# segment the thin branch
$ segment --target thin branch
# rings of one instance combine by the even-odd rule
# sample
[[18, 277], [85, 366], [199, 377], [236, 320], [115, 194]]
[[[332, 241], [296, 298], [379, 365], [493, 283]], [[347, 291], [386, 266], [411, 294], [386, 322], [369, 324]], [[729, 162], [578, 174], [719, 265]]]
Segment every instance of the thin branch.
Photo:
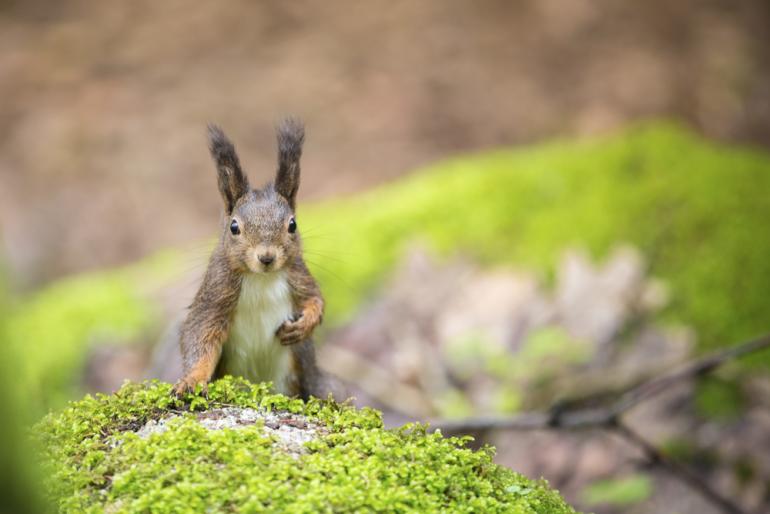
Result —
[[676, 371], [651, 380], [631, 389], [621, 397], [614, 407], [615, 413], [619, 414], [633, 407], [639, 403], [668, 389], [677, 382], [685, 379], [703, 376], [711, 372], [726, 363], [744, 356], [761, 351], [770, 347], [770, 333], [761, 337], [729, 348], [689, 363]]
[[[452, 433], [485, 430], [516, 430], [601, 428], [611, 426], [622, 414], [639, 404], [669, 389], [678, 382], [708, 374], [729, 361], [770, 348], [770, 333], [760, 338], [750, 341], [693, 361], [676, 370], [631, 387], [622, 392], [617, 400], [607, 405], [592, 407], [573, 408], [568, 406], [556, 405], [544, 412], [535, 411], [522, 413], [511, 416], [484, 416], [453, 420], [436, 420], [429, 422], [433, 428]], [[584, 403], [579, 400], [571, 403], [578, 404]]]
[[[450, 433], [496, 430], [581, 429], [594, 428], [608, 430], [620, 435], [626, 441], [641, 449], [651, 462], [665, 469], [688, 485], [727, 514], [748, 514], [741, 507], [719, 493], [704, 480], [683, 465], [671, 459], [619, 419], [623, 414], [637, 405], [669, 389], [678, 382], [706, 375], [729, 361], [770, 348], [770, 334], [757, 339], [740, 344], [689, 363], [676, 370], [631, 387], [621, 393], [618, 399], [608, 405], [593, 407], [573, 407], [562, 405], [555, 405], [545, 412], [529, 412], [511, 416], [487, 416], [458, 420], [441, 420], [431, 423], [431, 427]], [[571, 403], [578, 406], [582, 401]]]
[[639, 434], [621, 422], [614, 427], [614, 431], [627, 442], [637, 447], [642, 451], [652, 464], [664, 469], [700, 493], [702, 496], [728, 514], [750, 514], [730, 500], [719, 493], [704, 480], [685, 466], [667, 456]]

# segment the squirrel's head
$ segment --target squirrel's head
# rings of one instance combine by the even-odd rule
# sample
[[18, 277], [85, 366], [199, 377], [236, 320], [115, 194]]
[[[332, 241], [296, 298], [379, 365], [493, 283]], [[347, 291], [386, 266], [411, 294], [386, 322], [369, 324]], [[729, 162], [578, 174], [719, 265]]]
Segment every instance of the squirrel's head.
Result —
[[300, 160], [304, 138], [304, 129], [300, 121], [287, 118], [277, 128], [278, 152], [278, 166], [275, 180], [261, 189], [251, 189], [247, 178], [240, 165], [234, 146], [219, 127], [209, 124], [210, 151], [217, 167], [219, 189], [224, 202], [225, 211], [222, 241], [227, 259], [233, 269], [243, 272], [266, 273], [280, 270], [299, 256], [301, 251], [300, 239], [294, 212], [296, 197], [300, 180]]

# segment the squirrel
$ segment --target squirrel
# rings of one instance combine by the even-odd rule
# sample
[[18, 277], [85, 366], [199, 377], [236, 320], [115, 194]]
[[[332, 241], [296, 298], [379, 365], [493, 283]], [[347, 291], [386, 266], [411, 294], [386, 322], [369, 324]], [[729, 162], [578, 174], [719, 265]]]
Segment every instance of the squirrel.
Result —
[[300, 234], [295, 213], [296, 198], [300, 182], [300, 160], [305, 133], [303, 123], [290, 117], [277, 127], [278, 163], [275, 179], [260, 189], [251, 188], [232, 143], [217, 125], [208, 124], [209, 148], [217, 169], [218, 186], [224, 205], [221, 236], [210, 258], [205, 275], [178, 333], [182, 359], [182, 378], [174, 385], [173, 393], [179, 397], [195, 390], [199, 384], [205, 394], [208, 382], [228, 374], [243, 377], [251, 381], [272, 381], [277, 392], [306, 399], [312, 395], [323, 399], [327, 393], [324, 377], [317, 366], [312, 336], [314, 330], [323, 320], [324, 302], [319, 287], [303, 260]]

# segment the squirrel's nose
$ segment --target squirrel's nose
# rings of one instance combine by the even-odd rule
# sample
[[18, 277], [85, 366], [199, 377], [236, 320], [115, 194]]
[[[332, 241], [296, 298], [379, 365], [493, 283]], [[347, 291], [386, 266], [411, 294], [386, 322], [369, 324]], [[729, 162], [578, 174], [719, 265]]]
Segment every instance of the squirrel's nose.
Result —
[[259, 261], [263, 264], [265, 265], [269, 265], [274, 261], [275, 257], [271, 254], [263, 254], [258, 257]]

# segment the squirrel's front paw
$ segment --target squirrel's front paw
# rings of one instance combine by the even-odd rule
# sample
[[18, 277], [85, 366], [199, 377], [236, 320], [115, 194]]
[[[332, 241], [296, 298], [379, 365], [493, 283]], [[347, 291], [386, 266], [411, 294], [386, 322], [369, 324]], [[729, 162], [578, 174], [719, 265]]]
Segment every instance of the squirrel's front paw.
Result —
[[188, 394], [194, 394], [196, 391], [196, 386], [200, 385], [200, 394], [207, 398], [208, 396], [208, 385], [206, 381], [198, 381], [189, 377], [184, 377], [176, 383], [172, 391], [173, 395], [180, 399], [184, 398]]
[[313, 327], [308, 324], [305, 316], [300, 316], [297, 320], [286, 320], [277, 330], [276, 335], [282, 345], [290, 345], [299, 343], [309, 338], [311, 332]]

